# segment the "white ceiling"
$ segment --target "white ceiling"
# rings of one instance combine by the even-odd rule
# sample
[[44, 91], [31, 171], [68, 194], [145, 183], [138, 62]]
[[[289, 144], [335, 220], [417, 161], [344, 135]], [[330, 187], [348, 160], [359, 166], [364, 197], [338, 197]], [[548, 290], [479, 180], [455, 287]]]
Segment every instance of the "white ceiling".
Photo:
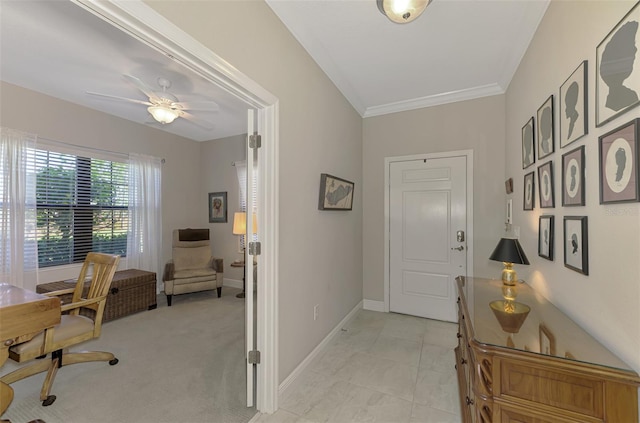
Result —
[[[412, 23], [401, 25], [392, 23], [378, 11], [375, 0], [266, 0], [271, 8], [361, 115], [366, 117], [503, 93], [506, 89], [548, 5], [549, 0], [434, 0], [424, 13]], [[216, 139], [246, 132], [246, 104], [166, 57], [69, 2], [53, 1], [0, 1], [0, 78], [7, 82], [143, 124], [153, 121], [143, 105], [87, 96], [89, 91], [147, 101], [146, 96], [124, 78], [123, 74], [133, 75], [159, 90], [156, 80], [161, 76], [172, 81], [170, 92], [185, 102], [214, 101], [220, 105], [220, 112], [192, 112], [199, 118], [214, 123], [214, 130], [206, 130], [180, 118], [168, 125], [153, 124], [160, 129], [198, 141]]]

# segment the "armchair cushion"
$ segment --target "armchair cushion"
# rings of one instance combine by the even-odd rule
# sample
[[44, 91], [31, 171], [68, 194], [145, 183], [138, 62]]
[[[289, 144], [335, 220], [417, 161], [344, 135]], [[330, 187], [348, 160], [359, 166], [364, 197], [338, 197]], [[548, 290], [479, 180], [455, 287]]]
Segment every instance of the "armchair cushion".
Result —
[[210, 265], [211, 253], [209, 245], [204, 246], [187, 248], [183, 247], [173, 247], [173, 258], [175, 271], [176, 273], [184, 270], [201, 269], [207, 268], [213, 270]]

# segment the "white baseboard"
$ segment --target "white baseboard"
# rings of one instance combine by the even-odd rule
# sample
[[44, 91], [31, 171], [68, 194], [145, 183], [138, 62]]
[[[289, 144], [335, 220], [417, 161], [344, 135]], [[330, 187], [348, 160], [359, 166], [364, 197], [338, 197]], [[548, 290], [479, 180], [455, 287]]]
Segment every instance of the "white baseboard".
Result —
[[334, 328], [316, 347], [291, 373], [279, 386], [278, 392], [279, 398], [282, 398], [286, 391], [291, 385], [309, 365], [315, 357], [317, 357], [332, 340], [341, 330], [355, 315], [362, 307], [363, 303], [361, 300]]
[[243, 284], [242, 280], [231, 279], [229, 278], [224, 278], [223, 281], [223, 286], [241, 289], [243, 289]]
[[385, 306], [384, 301], [379, 301], [363, 299], [363, 309], [372, 311], [385, 312]]

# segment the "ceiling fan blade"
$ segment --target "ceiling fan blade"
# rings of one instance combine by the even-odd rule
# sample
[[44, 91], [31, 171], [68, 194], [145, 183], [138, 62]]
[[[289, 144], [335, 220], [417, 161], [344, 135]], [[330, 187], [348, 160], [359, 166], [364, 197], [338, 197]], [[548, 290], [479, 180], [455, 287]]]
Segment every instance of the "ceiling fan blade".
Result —
[[203, 101], [199, 102], [180, 102], [176, 105], [183, 110], [206, 111], [217, 112], [221, 109], [218, 104], [212, 101]]
[[100, 97], [111, 99], [115, 100], [124, 101], [150, 106], [154, 105], [153, 104], [147, 101], [145, 101], [134, 99], [117, 96], [110, 95], [92, 92], [86, 92], [87, 94]]
[[123, 77], [132, 83], [149, 98], [149, 101], [156, 102], [160, 100], [151, 87], [150, 87], [138, 78], [130, 75], [124, 74]]
[[203, 128], [203, 129], [210, 130], [214, 129], [215, 125], [212, 123], [199, 118], [187, 112], [183, 111], [181, 111], [180, 116], [184, 118], [194, 124]]

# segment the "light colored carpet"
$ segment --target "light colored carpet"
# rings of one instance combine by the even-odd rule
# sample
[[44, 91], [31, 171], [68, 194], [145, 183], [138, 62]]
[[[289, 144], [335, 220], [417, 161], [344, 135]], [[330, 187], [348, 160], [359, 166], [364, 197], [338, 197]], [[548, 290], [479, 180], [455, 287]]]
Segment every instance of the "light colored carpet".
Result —
[[[43, 408], [38, 396], [45, 374], [39, 374], [13, 384], [15, 399], [2, 417], [16, 423], [25, 423], [34, 419], [41, 419], [48, 423], [151, 423], [171, 422], [190, 423], [218, 422], [225, 423], [246, 423], [256, 414], [255, 408], [246, 408], [244, 344], [244, 301], [234, 296], [241, 290], [224, 287], [222, 299], [214, 291], [174, 296], [172, 307], [167, 307], [164, 295], [158, 295], [158, 309], [139, 313], [103, 324], [102, 338], [84, 344], [73, 350], [99, 350], [113, 352], [121, 362], [112, 367], [107, 362], [78, 364], [60, 368], [51, 393], [58, 397], [53, 405]], [[0, 372], [4, 375], [18, 367], [9, 359]]]

